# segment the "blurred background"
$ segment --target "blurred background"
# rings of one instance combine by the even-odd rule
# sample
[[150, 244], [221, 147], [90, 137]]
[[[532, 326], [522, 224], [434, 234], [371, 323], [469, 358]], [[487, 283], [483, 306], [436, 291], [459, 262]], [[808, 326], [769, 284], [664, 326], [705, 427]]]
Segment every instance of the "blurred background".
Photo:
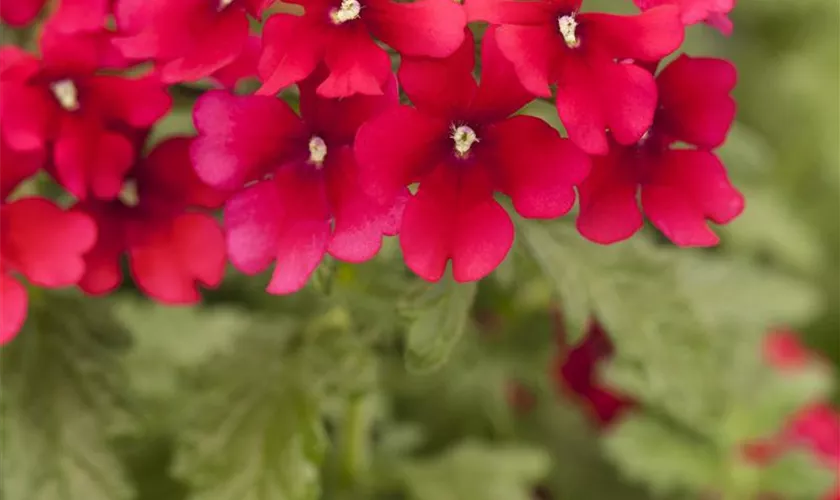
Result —
[[[2, 384], [2, 493], [10, 500], [250, 500], [359, 499], [471, 500], [696, 498], [748, 500], [767, 492], [797, 500], [829, 499], [840, 463], [805, 447], [777, 460], [774, 441], [804, 406], [840, 402], [837, 390], [840, 347], [840, 7], [836, 0], [742, 0], [732, 15], [736, 31], [728, 39], [707, 26], [691, 26], [684, 52], [733, 59], [740, 71], [738, 120], [720, 154], [747, 200], [745, 215], [723, 229], [719, 249], [675, 252], [647, 231], [630, 244], [604, 249], [581, 241], [568, 220], [546, 225], [521, 222], [513, 254], [493, 276], [474, 287], [430, 286], [410, 276], [400, 261], [398, 245], [389, 242], [375, 261], [358, 267], [327, 261], [306, 290], [292, 297], [276, 298], [263, 292], [267, 277], [247, 278], [234, 273], [197, 308], [169, 308], [149, 302], [129, 283], [114, 297], [98, 299], [32, 290], [30, 319], [22, 335], [0, 353]], [[155, 139], [192, 132], [191, 107], [202, 88], [173, 88], [177, 108], [152, 132]], [[788, 331], [786, 353], [798, 338], [814, 361], [794, 373], [776, 367], [767, 334]], [[839, 424], [835, 413], [824, 420], [823, 448], [840, 450]], [[630, 0], [587, 0], [587, 10], [632, 11]], [[33, 33], [2, 28], [3, 42], [32, 46]], [[537, 102], [526, 111], [556, 122], [551, 104]], [[49, 179], [29, 188], [51, 192]]]

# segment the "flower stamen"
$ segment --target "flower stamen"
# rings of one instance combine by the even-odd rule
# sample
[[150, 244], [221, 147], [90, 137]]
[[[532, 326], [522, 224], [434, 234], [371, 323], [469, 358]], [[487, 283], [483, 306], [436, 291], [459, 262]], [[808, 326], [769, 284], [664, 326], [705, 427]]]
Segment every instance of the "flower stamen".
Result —
[[227, 7], [231, 5], [235, 0], [218, 0], [218, 4], [217, 11], [221, 12], [222, 11]]
[[357, 0], [342, 0], [339, 8], [330, 11], [330, 16], [331, 20], [334, 24], [339, 25], [349, 21], [357, 19], [360, 17], [361, 9], [361, 3]]
[[576, 33], [578, 23], [573, 15], [565, 15], [557, 19], [559, 30], [566, 44], [570, 48], [576, 48], [580, 46], [580, 41]]
[[308, 144], [310, 155], [308, 162], [318, 168], [322, 167], [327, 154], [327, 146], [324, 140], [318, 136], [313, 136], [310, 140]]
[[467, 156], [474, 143], [481, 142], [472, 128], [466, 125], [458, 126], [453, 125], [451, 137], [454, 143], [454, 148], [457, 156], [463, 158]]
[[78, 91], [76, 86], [72, 80], [64, 79], [50, 84], [51, 91], [59, 103], [62, 108], [68, 111], [74, 111], [78, 110], [80, 106], [78, 98]]

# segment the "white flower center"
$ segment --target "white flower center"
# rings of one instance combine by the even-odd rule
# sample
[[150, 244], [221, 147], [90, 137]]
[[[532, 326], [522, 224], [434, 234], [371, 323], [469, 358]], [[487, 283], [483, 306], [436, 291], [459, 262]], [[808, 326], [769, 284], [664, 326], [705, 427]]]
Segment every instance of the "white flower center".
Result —
[[217, 10], [220, 12], [230, 5], [235, 1], [233, 0], [218, 0], [218, 6]]
[[466, 157], [474, 143], [479, 142], [479, 139], [473, 129], [467, 125], [457, 126], [453, 125], [451, 137], [454, 143], [454, 148], [458, 157]]
[[576, 48], [580, 46], [580, 41], [577, 37], [576, 32], [578, 24], [573, 15], [564, 15], [558, 19], [559, 30], [566, 44], [570, 48]]
[[342, 0], [339, 8], [330, 11], [330, 18], [334, 24], [339, 25], [349, 21], [357, 19], [360, 17], [361, 5], [358, 0]]
[[324, 140], [317, 136], [313, 136], [308, 143], [309, 150], [310, 152], [309, 163], [315, 165], [318, 169], [322, 166], [327, 154], [327, 146]]
[[75, 111], [79, 109], [78, 91], [76, 86], [72, 80], [66, 79], [49, 84], [53, 94], [63, 109], [70, 111]]

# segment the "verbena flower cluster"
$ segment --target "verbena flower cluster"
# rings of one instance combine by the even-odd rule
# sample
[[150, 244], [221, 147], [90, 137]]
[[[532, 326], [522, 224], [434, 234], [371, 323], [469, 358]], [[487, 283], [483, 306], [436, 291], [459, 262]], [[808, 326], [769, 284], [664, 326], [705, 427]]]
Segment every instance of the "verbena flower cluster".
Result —
[[[2, 343], [12, 339], [25, 320], [28, 294], [20, 279], [43, 288], [75, 286], [92, 295], [106, 294], [120, 286], [124, 256], [137, 287], [154, 299], [171, 305], [199, 301], [198, 285], [218, 286], [227, 260], [247, 275], [275, 266], [268, 292], [282, 295], [300, 290], [326, 255], [355, 264], [375, 257], [385, 236], [398, 235], [407, 267], [428, 281], [440, 280], [449, 261], [456, 281], [476, 281], [490, 274], [510, 252], [515, 232], [509, 209], [526, 218], [553, 219], [569, 213], [580, 195], [577, 225], [582, 236], [603, 245], [630, 238], [648, 220], [678, 246], [710, 246], [719, 241], [707, 223], [726, 224], [743, 210], [743, 200], [713, 150], [723, 143], [735, 116], [736, 69], [725, 60], [677, 55], [687, 25], [703, 21], [727, 33], [734, 0], [636, 0], [640, 14], [617, 15], [584, 11], [581, 0], [416, 0], [297, 0], [301, 12], [278, 11], [273, 0], [61, 0], [42, 27], [37, 55], [6, 45], [0, 55], [0, 146], [2, 150]], [[170, 138], [147, 152], [147, 135], [173, 105], [166, 86], [208, 79], [216, 88], [200, 96], [193, 112], [198, 136]], [[17, 185], [43, 170], [75, 200], [69, 208], [38, 196], [11, 196]], [[0, 16], [6, 24], [25, 25], [37, 16], [45, 0], [3, 1]], [[553, 100], [567, 138], [541, 119], [516, 113], [533, 99]], [[238, 80], [254, 75], [262, 82], [254, 96], [233, 93]], [[276, 95], [293, 84], [300, 93], [299, 113]], [[251, 33], [252, 21], [267, 18], [258, 37]], [[482, 34], [478, 58], [473, 30]], [[399, 56], [399, 70], [392, 72], [392, 53]], [[222, 207], [223, 226], [212, 216]]]

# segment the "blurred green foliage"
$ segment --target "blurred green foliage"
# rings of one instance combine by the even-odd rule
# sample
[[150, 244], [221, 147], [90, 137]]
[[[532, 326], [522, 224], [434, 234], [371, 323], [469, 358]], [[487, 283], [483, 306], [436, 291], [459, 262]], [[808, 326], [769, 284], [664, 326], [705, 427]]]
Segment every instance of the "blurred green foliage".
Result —
[[[828, 371], [820, 368], [783, 378], [761, 362], [761, 342], [767, 330], [788, 325], [835, 364], [840, 363], [840, 116], [840, 5], [834, 0], [798, 1], [754, 0], [741, 2], [734, 14], [736, 33], [728, 39], [701, 25], [690, 28], [685, 51], [733, 58], [740, 70], [738, 122], [721, 154], [749, 202], [745, 216], [722, 230], [724, 244], [711, 251], [682, 251], [664, 246], [648, 231], [633, 241], [604, 249], [581, 240], [568, 220], [551, 223], [517, 221], [519, 236], [512, 254], [493, 276], [476, 286], [421, 283], [402, 266], [397, 243], [389, 240], [376, 260], [358, 267], [330, 261], [302, 293], [282, 298], [265, 294], [266, 276], [249, 278], [234, 273], [197, 308], [168, 308], [147, 302], [130, 285], [112, 298], [95, 300], [72, 293], [32, 292], [30, 320], [19, 338], [2, 352], [2, 493], [10, 500], [305, 500], [319, 498], [342, 500], [526, 500], [539, 484], [556, 499], [743, 498], [774, 491], [792, 499], [813, 500], [831, 477], [808, 456], [793, 455], [765, 470], [742, 461], [739, 444], [777, 430], [798, 406], [830, 396], [832, 385]], [[601, 320], [616, 346], [616, 357], [602, 373], [613, 386], [641, 402], [637, 411], [609, 433], [598, 432], [573, 400], [558, 392], [549, 375], [557, 349], [552, 306], [561, 306], [568, 342], [579, 341], [592, 314]], [[176, 88], [176, 109], [154, 130], [153, 140], [192, 132], [191, 109], [197, 89]], [[528, 412], [510, 403], [513, 382], [527, 388], [533, 401]], [[536, 102], [525, 111], [557, 123], [552, 106]], [[589, 0], [592, 9], [615, 7], [615, 1]], [[25, 43], [23, 34], [5, 32], [4, 38]]]

